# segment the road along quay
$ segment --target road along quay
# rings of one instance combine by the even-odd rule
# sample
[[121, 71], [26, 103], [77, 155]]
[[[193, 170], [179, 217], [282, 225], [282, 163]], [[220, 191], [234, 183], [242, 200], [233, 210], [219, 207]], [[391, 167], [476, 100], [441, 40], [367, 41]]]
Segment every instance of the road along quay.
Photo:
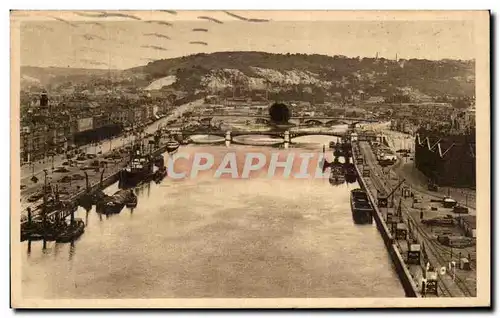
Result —
[[[360, 182], [367, 191], [376, 211], [374, 216], [375, 220], [392, 258], [399, 276], [407, 294], [425, 297], [476, 297], [475, 244], [475, 239], [457, 235], [463, 231], [456, 225], [462, 221], [462, 216], [457, 216], [448, 208], [441, 207], [444, 203], [430, 197], [426, 197], [395, 176], [390, 170], [383, 170], [376, 158], [369, 143], [365, 141], [353, 141], [353, 157]], [[453, 240], [460, 242], [457, 247]], [[424, 208], [425, 203], [430, 205]], [[454, 240], [459, 237], [463, 240]]]

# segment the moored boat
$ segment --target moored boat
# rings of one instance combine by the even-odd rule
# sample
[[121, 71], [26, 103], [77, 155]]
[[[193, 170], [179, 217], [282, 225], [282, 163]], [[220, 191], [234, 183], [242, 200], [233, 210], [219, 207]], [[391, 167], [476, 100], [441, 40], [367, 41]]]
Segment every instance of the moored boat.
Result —
[[369, 200], [367, 193], [362, 189], [359, 188], [352, 190], [350, 195], [351, 207], [354, 222], [357, 224], [371, 224], [373, 221], [373, 214], [374, 210], [372, 205]]
[[121, 170], [119, 176], [119, 187], [122, 189], [131, 188], [135, 187], [141, 183], [148, 180], [151, 176], [153, 172], [153, 167], [154, 163], [150, 155], [144, 152], [142, 146], [135, 146], [132, 152], [131, 159], [128, 165], [125, 169]]
[[132, 192], [130, 197], [128, 199], [125, 204], [127, 208], [135, 208], [137, 206], [138, 200], [137, 196], [131, 191]]
[[330, 184], [334, 185], [338, 185], [344, 183], [345, 181], [344, 172], [341, 166], [339, 165], [332, 165], [332, 166], [329, 178]]
[[115, 214], [120, 213], [127, 203], [131, 201], [135, 195], [131, 189], [123, 190], [123, 189], [118, 191], [112, 196], [106, 196], [96, 204], [96, 212], [104, 214]]
[[75, 220], [66, 225], [63, 231], [56, 237], [55, 241], [58, 243], [66, 243], [71, 242], [77, 239], [84, 233], [85, 227], [85, 223], [80, 219], [73, 219]]
[[162, 155], [159, 155], [154, 158], [154, 165], [157, 167], [163, 167], [165, 165], [164, 158]]
[[167, 168], [164, 166], [155, 171], [153, 178], [153, 180], [157, 183], [158, 183], [166, 177], [167, 173]]
[[21, 241], [32, 240], [41, 240], [43, 237], [41, 233], [42, 233], [42, 222], [40, 221], [33, 221], [29, 223], [27, 222], [21, 225]]
[[180, 147], [180, 143], [172, 139], [173, 140], [169, 140], [166, 145], [166, 148], [169, 153], [174, 152]]
[[357, 172], [355, 167], [354, 164], [350, 163], [345, 163], [344, 166], [344, 172], [345, 178], [348, 183], [354, 183], [357, 179]]

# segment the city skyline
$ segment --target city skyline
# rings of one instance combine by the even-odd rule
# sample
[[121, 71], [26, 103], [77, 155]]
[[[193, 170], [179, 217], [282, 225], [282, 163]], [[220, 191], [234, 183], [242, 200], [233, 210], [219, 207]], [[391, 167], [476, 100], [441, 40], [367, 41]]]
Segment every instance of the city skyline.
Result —
[[306, 21], [295, 20], [287, 13], [285, 22], [284, 15], [274, 11], [233, 13], [220, 11], [202, 12], [185, 11], [172, 14], [161, 12], [136, 14], [133, 18], [122, 17], [85, 20], [75, 12], [68, 12], [62, 21], [55, 15], [47, 14], [29, 19], [22, 23], [20, 29], [20, 53], [22, 66], [116, 69], [126, 69], [143, 65], [154, 60], [174, 58], [200, 53], [209, 53], [225, 51], [256, 51], [283, 54], [301, 54], [342, 55], [350, 57], [376, 57], [391, 59], [399, 58], [406, 59], [416, 58], [432, 60], [451, 59], [470, 60], [475, 58], [474, 37], [473, 23], [465, 20], [397, 21], [332, 21], [333, 17], [323, 12], [312, 12]]

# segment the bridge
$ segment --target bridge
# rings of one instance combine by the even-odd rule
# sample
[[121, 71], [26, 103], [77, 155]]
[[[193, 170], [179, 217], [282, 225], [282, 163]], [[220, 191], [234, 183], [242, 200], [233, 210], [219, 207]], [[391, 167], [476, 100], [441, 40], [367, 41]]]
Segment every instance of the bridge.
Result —
[[233, 137], [248, 135], [261, 135], [270, 136], [283, 139], [283, 143], [293, 143], [292, 139], [295, 138], [304, 136], [323, 135], [343, 138], [350, 135], [350, 132], [335, 131], [322, 129], [305, 131], [283, 130], [279, 131], [255, 130], [247, 130], [241, 131], [231, 130], [209, 129], [198, 128], [191, 130], [181, 130], [176, 133], [181, 134], [183, 139], [187, 139], [189, 136], [198, 135], [209, 135], [218, 136], [225, 139], [226, 142], [233, 142]]
[[[338, 117], [320, 116], [316, 117], [300, 116], [293, 116], [289, 119], [289, 123], [297, 125], [320, 126], [329, 126], [342, 124], [346, 124], [355, 126], [356, 124], [364, 122], [368, 123], [377, 122], [377, 120], [373, 119], [358, 118], [344, 117]], [[268, 115], [248, 115], [240, 114], [236, 115], [224, 114], [214, 114], [209, 116], [198, 116], [198, 122], [208, 125], [212, 123], [212, 120], [228, 118], [246, 118], [255, 120], [255, 122], [265, 124], [269, 124], [271, 123], [270, 119]]]

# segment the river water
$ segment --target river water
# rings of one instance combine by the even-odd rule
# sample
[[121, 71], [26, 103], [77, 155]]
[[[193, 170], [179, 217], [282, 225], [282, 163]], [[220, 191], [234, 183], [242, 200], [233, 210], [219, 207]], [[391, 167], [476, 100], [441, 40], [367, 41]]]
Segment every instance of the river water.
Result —
[[[42, 250], [42, 242], [23, 243], [22, 270], [23, 296], [27, 298], [178, 298], [297, 297], [404, 297], [404, 293], [379, 233], [374, 225], [354, 225], [349, 205], [349, 190], [358, 187], [357, 183], [332, 186], [327, 179], [286, 179], [278, 175], [270, 179], [257, 172], [248, 179], [215, 178], [208, 173], [181, 180], [165, 179], [159, 184], [152, 183], [136, 189], [138, 196], [138, 206], [134, 209], [125, 208], [120, 214], [107, 217], [79, 208], [77, 216], [87, 223], [85, 234], [73, 244], [57, 244], [49, 241], [46, 249]], [[320, 151], [333, 137], [300, 137], [301, 149], [279, 149], [268, 147], [229, 146], [187, 146], [179, 149], [179, 153], [191, 155], [201, 152], [209, 152], [217, 158], [229, 152], [277, 152], [281, 155], [291, 151]], [[114, 184], [105, 191], [112, 194], [118, 188]]]

